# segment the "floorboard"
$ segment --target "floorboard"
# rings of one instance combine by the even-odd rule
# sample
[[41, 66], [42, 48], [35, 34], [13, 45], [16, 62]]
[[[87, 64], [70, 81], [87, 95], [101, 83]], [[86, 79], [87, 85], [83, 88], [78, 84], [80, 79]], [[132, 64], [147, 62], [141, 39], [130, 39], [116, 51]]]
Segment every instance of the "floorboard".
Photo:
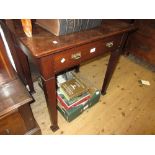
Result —
[[[100, 101], [94, 106], [86, 111], [76, 119], [69, 123], [62, 117], [60, 113], [58, 115], [59, 125], [60, 129], [54, 133], [50, 129], [50, 124], [49, 117], [44, 96], [43, 92], [38, 85], [37, 82], [34, 83], [36, 91], [34, 95], [36, 102], [31, 105], [35, 117], [42, 131], [42, 134], [72, 134], [79, 135], [84, 134], [88, 135], [117, 134], [121, 135], [136, 134], [155, 134], [155, 72], [152, 71], [139, 64], [135, 63], [126, 57], [122, 56], [119, 61], [118, 65], [108, 89], [106, 95], [101, 97]], [[98, 88], [101, 89], [103, 79], [107, 65], [108, 60], [110, 56], [106, 56], [87, 63], [82, 65], [80, 69], [80, 74], [86, 77], [89, 77], [90, 81]], [[150, 81], [150, 86], [141, 85], [139, 82], [141, 79]]]

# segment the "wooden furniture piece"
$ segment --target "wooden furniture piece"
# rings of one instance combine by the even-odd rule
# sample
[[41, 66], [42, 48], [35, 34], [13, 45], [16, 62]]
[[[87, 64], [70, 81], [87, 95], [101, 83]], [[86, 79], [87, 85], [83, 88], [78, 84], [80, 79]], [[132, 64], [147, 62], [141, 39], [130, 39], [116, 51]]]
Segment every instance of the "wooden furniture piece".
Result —
[[[26, 56], [31, 58], [37, 66], [40, 73], [43, 84], [45, 97], [46, 99], [50, 117], [52, 123], [51, 128], [54, 132], [58, 129], [57, 114], [57, 110], [56, 105], [57, 107], [56, 92], [56, 75], [60, 72], [69, 68], [80, 65], [81, 63], [104, 54], [109, 51], [111, 54], [106, 73], [104, 81], [102, 88], [102, 94], [105, 94], [118, 60], [120, 55], [122, 52], [122, 48], [126, 39], [128, 32], [134, 29], [134, 26], [123, 22], [112, 20], [105, 20], [101, 27], [81, 32], [71, 34], [62, 36], [55, 36], [47, 31], [38, 26], [34, 24], [33, 27], [33, 34], [32, 38], [26, 37], [22, 30], [21, 25], [16, 23], [14, 25], [14, 32], [12, 31], [12, 35], [16, 38], [15, 42], [16, 41], [20, 50], [25, 56], [21, 56], [20, 60], [25, 63]], [[9, 29], [11, 30], [11, 26]]]
[[19, 135], [28, 134], [41, 134], [41, 131], [35, 120], [31, 109], [30, 104], [33, 100], [19, 79], [15, 79], [2, 85], [0, 85], [0, 135], [3, 134]]
[[139, 20], [135, 20], [135, 26], [138, 27], [138, 30], [130, 35], [130, 38], [129, 38], [127, 47], [129, 52], [139, 58], [153, 65], [155, 65], [155, 43], [154, 45], [155, 39], [155, 20], [151, 19], [147, 20], [146, 19], [143, 19]]
[[3, 83], [9, 82], [9, 81], [14, 79], [16, 78], [14, 68], [13, 70], [12, 66], [9, 61], [7, 57], [7, 54], [6, 54], [2, 39], [1, 40], [1, 35], [0, 37], [0, 85], [5, 84]]
[[34, 118], [30, 105], [30, 103], [34, 101], [32, 97], [28, 92], [23, 84], [19, 79], [16, 74], [7, 56], [4, 44], [0, 34], [0, 135], [8, 134], [10, 135], [37, 134], [41, 134], [41, 131]]
[[[34, 93], [35, 92], [34, 89], [33, 83], [31, 79], [30, 67], [28, 61], [27, 57], [23, 54], [19, 48], [18, 47], [16, 42], [14, 41], [15, 39], [13, 35], [11, 35], [11, 33], [7, 26], [6, 25], [6, 24], [10, 26], [8, 27], [12, 27], [13, 26], [11, 20], [0, 20], [0, 24], [2, 29], [3, 29], [4, 34], [8, 43], [8, 45], [11, 50], [12, 51], [10, 51], [14, 61], [16, 68], [18, 76], [22, 81], [25, 85], [25, 86], [29, 86], [29, 89], [30, 93]], [[20, 57], [24, 57], [24, 56], [26, 57], [21, 61], [19, 61]], [[12, 32], [15, 31], [13, 28], [11, 30]]]

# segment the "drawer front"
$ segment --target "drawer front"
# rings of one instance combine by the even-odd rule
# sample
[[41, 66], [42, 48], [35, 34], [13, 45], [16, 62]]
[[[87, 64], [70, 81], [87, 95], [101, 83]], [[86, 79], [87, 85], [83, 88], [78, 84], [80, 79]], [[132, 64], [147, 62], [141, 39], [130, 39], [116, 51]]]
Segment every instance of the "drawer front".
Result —
[[21, 135], [26, 133], [26, 129], [24, 123], [24, 122], [21, 117], [19, 113], [17, 112], [14, 113], [10, 115], [0, 119], [0, 135]]
[[108, 38], [104, 39], [94, 42], [84, 45], [78, 47], [77, 50], [77, 51], [81, 51], [82, 55], [81, 57], [81, 61], [85, 61], [93, 58], [97, 56], [101, 55], [105, 53], [116, 49], [119, 45], [121, 38], [120, 34], [119, 36], [113, 37]]
[[72, 48], [72, 49], [67, 50], [60, 53], [54, 55], [54, 68], [56, 72], [60, 71], [64, 69], [66, 69], [70, 67], [76, 66], [76, 65], [80, 64], [81, 60], [81, 53], [76, 50], [76, 48]]
[[104, 39], [89, 43], [73, 48], [56, 54], [54, 56], [54, 68], [56, 72], [63, 71], [61, 70], [65, 69], [78, 65], [82, 62], [88, 60], [105, 53], [105, 52], [114, 50], [115, 49], [118, 47], [120, 42], [121, 38], [122, 35], [118, 35], [116, 36], [115, 36]]

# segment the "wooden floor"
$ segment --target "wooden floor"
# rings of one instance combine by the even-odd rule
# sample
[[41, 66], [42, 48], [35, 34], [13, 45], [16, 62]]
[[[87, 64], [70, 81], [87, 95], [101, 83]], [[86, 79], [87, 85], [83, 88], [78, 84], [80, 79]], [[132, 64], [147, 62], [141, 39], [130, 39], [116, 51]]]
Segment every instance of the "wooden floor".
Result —
[[[31, 105], [35, 117], [42, 131], [42, 134], [84, 134], [88, 135], [93, 134], [129, 134], [155, 134], [155, 73], [135, 63], [127, 58], [122, 56], [117, 67], [107, 92], [106, 96], [101, 96], [100, 102], [91, 108], [87, 110], [80, 116], [68, 124], [59, 112], [58, 116], [59, 124], [60, 129], [54, 133], [50, 130], [50, 122], [45, 100], [43, 92], [38, 85], [36, 81], [35, 84], [36, 92], [34, 95], [36, 102]], [[109, 57], [107, 56], [88, 63], [81, 66], [80, 70], [80, 74], [87, 76], [94, 84], [98, 88], [100, 89], [102, 85], [102, 82]], [[150, 81], [151, 85], [149, 86], [141, 85], [139, 82], [141, 79]]]

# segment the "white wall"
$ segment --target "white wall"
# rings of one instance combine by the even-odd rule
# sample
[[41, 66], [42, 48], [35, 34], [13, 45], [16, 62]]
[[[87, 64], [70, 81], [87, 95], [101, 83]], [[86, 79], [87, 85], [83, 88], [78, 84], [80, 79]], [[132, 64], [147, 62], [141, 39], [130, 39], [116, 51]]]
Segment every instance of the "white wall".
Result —
[[2, 37], [4, 43], [7, 53], [7, 54], [14, 69], [16, 70], [15, 64], [12, 56], [7, 42], [3, 31], [0, 25], [0, 33]]

